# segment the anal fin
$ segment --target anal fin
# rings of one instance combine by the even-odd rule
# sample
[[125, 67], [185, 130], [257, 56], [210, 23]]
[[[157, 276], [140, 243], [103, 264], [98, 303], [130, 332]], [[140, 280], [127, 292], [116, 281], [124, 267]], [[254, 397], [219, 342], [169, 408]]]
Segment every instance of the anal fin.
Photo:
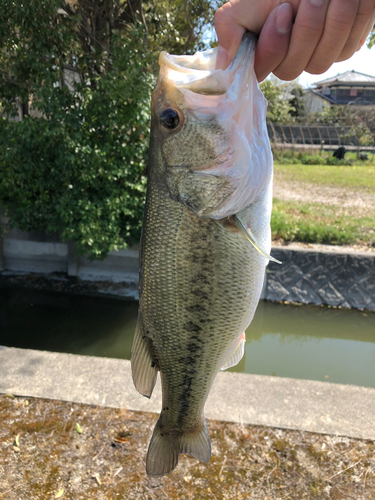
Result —
[[233, 366], [237, 365], [242, 358], [244, 354], [246, 339], [244, 331], [243, 333], [241, 333], [238, 339], [238, 342], [234, 350], [221, 368], [222, 371], [227, 369]]
[[135, 386], [139, 393], [149, 398], [150, 398], [156, 382], [158, 370], [153, 359], [150, 347], [150, 343], [145, 334], [141, 317], [139, 315], [136, 327], [133, 342], [131, 353], [131, 364], [133, 381]]

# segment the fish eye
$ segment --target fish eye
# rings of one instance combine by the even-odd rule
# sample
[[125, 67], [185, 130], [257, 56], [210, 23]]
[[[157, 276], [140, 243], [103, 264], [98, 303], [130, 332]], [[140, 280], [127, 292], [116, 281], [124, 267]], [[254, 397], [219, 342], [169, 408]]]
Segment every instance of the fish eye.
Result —
[[160, 122], [163, 127], [167, 129], [172, 130], [176, 128], [179, 125], [180, 121], [179, 113], [175, 110], [171, 108], [169, 108], [165, 110], [160, 114]]

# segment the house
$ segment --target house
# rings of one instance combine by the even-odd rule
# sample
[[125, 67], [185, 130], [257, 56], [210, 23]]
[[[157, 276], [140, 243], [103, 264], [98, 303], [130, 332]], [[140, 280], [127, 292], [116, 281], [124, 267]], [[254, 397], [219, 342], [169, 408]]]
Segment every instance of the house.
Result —
[[334, 105], [375, 106], [375, 76], [360, 73], [352, 70], [318, 82], [314, 83], [312, 88], [306, 90], [305, 95], [305, 107], [308, 114], [314, 112], [321, 112], [325, 107], [329, 107]]

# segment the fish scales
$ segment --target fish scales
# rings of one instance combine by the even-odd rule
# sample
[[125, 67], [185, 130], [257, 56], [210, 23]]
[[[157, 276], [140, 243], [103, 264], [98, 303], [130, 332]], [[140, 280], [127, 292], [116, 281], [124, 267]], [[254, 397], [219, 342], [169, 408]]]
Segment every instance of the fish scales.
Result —
[[[240, 234], [228, 232], [210, 219], [200, 219], [186, 207], [170, 199], [168, 192], [161, 187], [152, 187], [147, 203], [142, 263], [141, 293], [143, 298], [140, 312], [155, 349], [155, 358], [163, 375], [163, 405], [170, 408], [171, 422], [180, 424], [182, 418], [179, 409], [179, 398], [190, 399], [191, 389], [186, 379], [183, 384], [181, 375], [186, 370], [192, 383], [202, 384], [202, 366], [212, 365], [213, 373], [222, 366], [228, 347], [247, 326], [254, 311], [254, 298], [248, 290], [249, 281], [262, 278], [258, 260], [263, 259]], [[201, 385], [197, 386], [199, 405], [189, 408], [189, 414], [183, 415], [185, 422], [189, 417], [194, 421], [201, 416], [206, 394], [212, 384], [209, 380], [203, 389]]]
[[[238, 159], [231, 163], [234, 122], [220, 115], [220, 106], [228, 105], [226, 101], [210, 101], [206, 94], [198, 94], [196, 82], [193, 96], [160, 78], [153, 95], [149, 174], [146, 203], [141, 242], [140, 265], [140, 301], [138, 322], [132, 350], [132, 368], [134, 382], [139, 392], [150, 398], [159, 371], [162, 385], [162, 411], [149, 446], [146, 467], [149, 476], [161, 476], [170, 472], [177, 465], [179, 453], [186, 453], [205, 461], [210, 460], [210, 442], [204, 417], [204, 405], [216, 375], [221, 368], [238, 362], [243, 341], [243, 333], [251, 321], [258, 303], [267, 260], [229, 220], [233, 215], [228, 207], [236, 204], [235, 221], [250, 229], [259, 246], [269, 251], [269, 219], [271, 192], [272, 166], [264, 169], [266, 182], [261, 183], [252, 203], [238, 203], [239, 184], [230, 177], [238, 164]], [[200, 175], [207, 164], [214, 169], [225, 167], [225, 175]], [[220, 82], [213, 81], [213, 95], [221, 99]], [[166, 110], [169, 114], [168, 126], [163, 122]], [[262, 150], [261, 136], [254, 147]], [[254, 41], [246, 41], [248, 51]], [[233, 355], [236, 361], [228, 360]]]

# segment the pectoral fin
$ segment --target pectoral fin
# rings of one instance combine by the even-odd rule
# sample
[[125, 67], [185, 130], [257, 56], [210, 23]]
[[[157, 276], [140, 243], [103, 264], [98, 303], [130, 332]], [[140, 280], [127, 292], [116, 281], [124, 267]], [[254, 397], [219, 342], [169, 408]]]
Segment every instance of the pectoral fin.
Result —
[[224, 364], [221, 369], [222, 371], [227, 369], [233, 366], [237, 365], [242, 358], [244, 354], [246, 338], [245, 336], [245, 332], [242, 332], [238, 338], [238, 342], [234, 350], [231, 354], [230, 356]]
[[277, 263], [281, 264], [283, 263], [267, 254], [265, 251], [263, 251], [256, 241], [255, 237], [252, 232], [250, 228], [245, 226], [236, 215], [228, 217], [229, 222], [239, 230], [247, 239], [262, 256], [269, 260]]
[[158, 369], [153, 359], [150, 347], [150, 343], [145, 334], [141, 317], [138, 317], [131, 353], [131, 364], [133, 381], [135, 386], [139, 393], [149, 398], [151, 397], [157, 378]]

